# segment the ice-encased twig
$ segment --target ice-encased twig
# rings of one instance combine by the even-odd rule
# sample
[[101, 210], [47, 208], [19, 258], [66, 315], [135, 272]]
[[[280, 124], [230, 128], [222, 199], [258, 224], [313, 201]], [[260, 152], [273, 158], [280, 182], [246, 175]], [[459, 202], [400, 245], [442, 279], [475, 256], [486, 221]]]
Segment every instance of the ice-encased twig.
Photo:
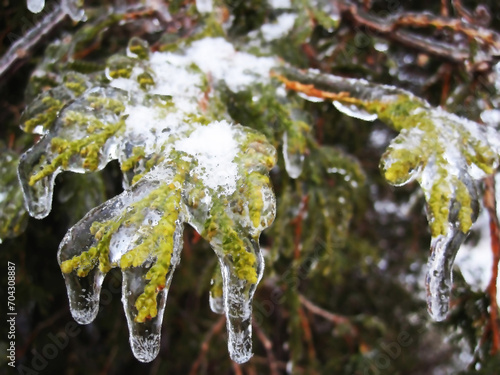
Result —
[[174, 271], [180, 260], [180, 254], [182, 250], [183, 240], [182, 241], [183, 227], [183, 223], [177, 220], [173, 241], [173, 247], [170, 265], [168, 267], [168, 272], [165, 277], [165, 284], [162, 289], [157, 292], [157, 296], [155, 300], [157, 311], [156, 316], [150, 317], [144, 321], [137, 321], [138, 315], [137, 304], [143, 294], [148, 287], [149, 280], [148, 273], [150, 273], [152, 266], [151, 262], [138, 267], [132, 267], [122, 270], [123, 274], [122, 301], [128, 324], [130, 339], [130, 344], [135, 357], [142, 362], [149, 362], [156, 358], [160, 347], [162, 322], [168, 294]]
[[108, 250], [112, 257], [105, 253], [92, 257], [90, 252], [97, 252], [99, 241], [92, 232], [92, 225], [96, 222], [104, 222], [117, 216], [136, 200], [144, 198], [155, 186], [155, 184], [142, 186], [138, 185], [135, 189], [136, 196], [132, 197], [128, 194], [121, 194], [90, 211], [90, 212], [69, 230], [61, 242], [58, 253], [58, 260], [60, 265], [79, 257], [79, 264], [73, 271], [63, 272], [72, 314], [75, 320], [82, 324], [88, 324], [94, 320], [98, 312], [99, 298], [101, 287], [105, 274], [108, 270], [108, 266], [104, 267], [97, 262], [100, 258], [109, 263], [110, 258], [120, 258], [118, 252], [124, 252], [133, 241], [115, 242]]
[[36, 218], [44, 218], [49, 214], [52, 206], [53, 191], [55, 179], [60, 170], [57, 170], [53, 173], [43, 178], [33, 185], [29, 185], [30, 177], [33, 172], [33, 166], [40, 164], [45, 160], [47, 151], [50, 147], [51, 140], [52, 136], [46, 136], [28, 150], [22, 155], [19, 163], [18, 172], [19, 178], [23, 191], [26, 208], [30, 215]]
[[436, 320], [444, 319], [448, 310], [451, 281], [451, 270], [456, 252], [476, 219], [479, 205], [475, 181], [493, 172], [499, 163], [500, 139], [498, 132], [492, 127], [484, 126], [434, 107], [407, 91], [393, 86], [373, 84], [361, 79], [351, 79], [310, 71], [306, 72], [287, 67], [281, 70], [282, 75], [277, 75], [288, 88], [307, 95], [341, 103], [340, 110], [349, 116], [366, 120], [380, 119], [400, 133], [391, 143], [382, 157], [380, 165], [383, 175], [389, 183], [399, 187], [416, 179], [423, 190], [427, 205], [427, 214], [432, 237], [431, 254], [427, 283], [429, 311]]
[[29, 54], [33, 48], [37, 45], [40, 40], [50, 32], [65, 18], [66, 14], [61, 8], [61, 7], [57, 5], [52, 12], [48, 14], [36, 25], [31, 29], [25, 35], [14, 42], [0, 60], [0, 79], [4, 76], [14, 64]]
[[[258, 249], [258, 239], [261, 232], [272, 223], [275, 215], [275, 201], [268, 174], [276, 162], [275, 149], [261, 133], [224, 120], [213, 120], [222, 114], [199, 114], [199, 102], [204, 95], [200, 87], [210, 73], [217, 82], [227, 79], [227, 72], [231, 72], [230, 89], [236, 92], [252, 82], [268, 82], [269, 69], [276, 61], [238, 52], [221, 38], [196, 41], [182, 53], [148, 53], [147, 43], [133, 41], [127, 56], [114, 56], [107, 61], [106, 78], [112, 82], [105, 88], [96, 76], [87, 75], [88, 82], [76, 76], [70, 87], [83, 87], [74, 100], [70, 95], [51, 95], [67, 91], [57, 88], [43, 96], [26, 113], [26, 130], [44, 126], [45, 137], [27, 153], [20, 175], [31, 206], [41, 205], [44, 209], [32, 210], [39, 218], [50, 210], [50, 191], [53, 183], [49, 178], [64, 170], [82, 173], [102, 169], [111, 159], [118, 159], [124, 174], [124, 192], [93, 210], [70, 230], [60, 246], [59, 260], [68, 288], [68, 295], [77, 320], [85, 323], [94, 319], [98, 304], [98, 288], [88, 288], [89, 285], [101, 285], [103, 275], [113, 267], [120, 267], [124, 273], [123, 300], [131, 335], [130, 342], [135, 355], [142, 361], [151, 361], [157, 353], [163, 311], [167, 292], [182, 243], [180, 233], [183, 222], [189, 223], [208, 241], [223, 249], [222, 258], [231, 260], [230, 278], [226, 278], [224, 304], [232, 314], [228, 326], [230, 330], [229, 346], [232, 358], [241, 363], [251, 357], [251, 299], [262, 273], [262, 258]], [[204, 51], [214, 49], [222, 54], [216, 66], [206, 61]], [[70, 102], [61, 107], [51, 99]], [[86, 85], [98, 87], [85, 91]], [[202, 70], [192, 69], [195, 63]]]
[[124, 107], [121, 103], [125, 96], [123, 91], [118, 89], [97, 87], [89, 90], [65, 108], [59, 114], [51, 132], [45, 134], [43, 138], [31, 148], [23, 154], [20, 160], [18, 172], [22, 187], [28, 212], [35, 218], [45, 218], [51, 210], [54, 181], [56, 176], [64, 170], [80, 173], [87, 171], [94, 171], [103, 169], [108, 162], [117, 158], [116, 149], [120, 139], [117, 134], [125, 126], [121, 116]]

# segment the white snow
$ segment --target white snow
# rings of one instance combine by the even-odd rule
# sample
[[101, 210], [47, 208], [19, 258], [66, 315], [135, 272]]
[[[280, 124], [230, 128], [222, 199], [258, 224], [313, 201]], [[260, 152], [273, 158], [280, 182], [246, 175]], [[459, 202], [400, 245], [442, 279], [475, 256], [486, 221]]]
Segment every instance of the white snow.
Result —
[[485, 123], [494, 126], [496, 126], [500, 124], [500, 110], [496, 109], [492, 109], [488, 110], [484, 110], [480, 115], [481, 120]]
[[192, 171], [202, 177], [205, 185], [214, 190], [221, 186], [224, 189], [226, 194], [232, 194], [236, 189], [236, 182], [238, 178], [238, 172], [237, 167], [233, 160], [237, 154], [238, 149], [238, 145], [236, 141], [233, 137], [233, 128], [228, 122], [224, 121], [211, 123], [207, 126], [197, 128], [189, 137], [176, 142], [174, 146], [176, 150], [185, 152], [195, 157], [199, 165]]
[[261, 27], [261, 31], [264, 39], [269, 42], [283, 37], [293, 28], [297, 15], [293, 13], [287, 13], [277, 16], [276, 23], [270, 24], [265, 24]]
[[268, 4], [273, 8], [275, 9], [286, 8], [290, 8], [291, 6], [291, 1], [289, 0], [268, 0]]
[[191, 47], [186, 50], [186, 58], [190, 63], [194, 63], [203, 71], [210, 74], [215, 81], [224, 80], [230, 90], [236, 92], [253, 83], [264, 82], [269, 79], [269, 70], [278, 64], [274, 58], [266, 57], [259, 57], [243, 52], [237, 52], [231, 44], [222, 38], [207, 38], [192, 43]]

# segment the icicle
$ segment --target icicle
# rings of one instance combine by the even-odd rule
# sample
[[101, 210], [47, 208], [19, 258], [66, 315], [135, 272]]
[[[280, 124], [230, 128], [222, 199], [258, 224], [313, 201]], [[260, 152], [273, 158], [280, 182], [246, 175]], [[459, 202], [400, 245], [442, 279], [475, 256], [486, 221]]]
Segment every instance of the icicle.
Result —
[[94, 268], [84, 277], [79, 277], [74, 273], [66, 274], [64, 275], [72, 317], [80, 324], [89, 324], [94, 320], [98, 313], [101, 287], [104, 279], [104, 275], [98, 268]]
[[231, 359], [238, 363], [243, 363], [249, 360], [252, 355], [252, 303], [253, 297], [256, 287], [262, 276], [264, 264], [262, 255], [257, 241], [250, 239], [244, 240], [246, 251], [255, 255], [256, 259], [255, 267], [257, 274], [257, 283], [251, 283], [239, 277], [235, 272], [233, 260], [231, 257], [224, 254], [222, 249], [215, 244], [211, 243], [218, 256], [222, 274], [223, 284], [223, 288], [224, 308], [227, 319], [228, 341], [228, 349]]
[[428, 269], [426, 277], [427, 301], [428, 309], [429, 313], [434, 320], [439, 321], [446, 319], [449, 308], [450, 293], [452, 286], [452, 269], [454, 260], [460, 246], [465, 239], [466, 235], [455, 228], [451, 228], [446, 236], [441, 236], [432, 239], [431, 246], [431, 255], [428, 261]]
[[183, 227], [181, 222], [177, 220], [174, 236], [174, 246], [164, 288], [158, 292], [156, 299], [157, 308], [157, 312], [156, 316], [147, 318], [144, 322], [138, 319], [137, 308], [137, 304], [141, 296], [147, 289], [149, 281], [146, 275], [151, 269], [151, 263], [137, 267], [131, 267], [123, 270], [122, 301], [128, 324], [130, 345], [134, 355], [140, 362], [150, 362], [155, 359], [159, 351], [161, 336], [161, 330], [164, 312], [168, 294], [174, 271], [180, 260], [180, 255], [183, 245], [182, 237], [183, 231]]
[[29, 11], [33, 13], [38, 13], [42, 11], [44, 9], [45, 5], [45, 0], [27, 0], [27, 6]]
[[[283, 154], [285, 165], [286, 170], [289, 176], [294, 179], [298, 178], [302, 172], [304, 161], [306, 156], [291, 145], [292, 142], [286, 131], [283, 136]], [[291, 151], [295, 149], [297, 151]]]
[[146, 275], [150, 269], [150, 265], [148, 266], [131, 267], [122, 271], [123, 276], [122, 287], [122, 301], [127, 320], [129, 332], [129, 340], [132, 351], [134, 355], [139, 361], [147, 363], [152, 361], [157, 355], [159, 351], [161, 335], [161, 328], [168, 290], [167, 284], [165, 289], [159, 292], [157, 298], [157, 304], [158, 314], [153, 318], [148, 319], [144, 322], [137, 322], [135, 319], [137, 315], [136, 302], [139, 296], [144, 293], [144, 289], [147, 285]]
[[333, 103], [336, 109], [345, 114], [351, 117], [352, 117], [366, 121], [373, 121], [378, 118], [377, 114], [373, 114], [366, 111], [357, 107], [356, 105], [352, 104], [348, 105], [337, 101], [333, 101]]

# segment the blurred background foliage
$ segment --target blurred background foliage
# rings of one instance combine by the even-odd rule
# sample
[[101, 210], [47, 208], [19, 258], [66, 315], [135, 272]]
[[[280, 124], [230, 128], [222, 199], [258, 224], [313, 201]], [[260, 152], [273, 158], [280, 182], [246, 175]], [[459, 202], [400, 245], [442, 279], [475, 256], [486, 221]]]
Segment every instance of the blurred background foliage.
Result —
[[[134, 358], [129, 347], [127, 327], [121, 304], [121, 274], [114, 269], [104, 281], [100, 313], [93, 323], [73, 329], [69, 339], [51, 359], [47, 359], [47, 345], [68, 334], [68, 324], [72, 322], [64, 284], [56, 258], [57, 246], [68, 229], [91, 208], [121, 192], [121, 174], [117, 163], [111, 163], [101, 172], [83, 175], [64, 173], [57, 178], [53, 210], [45, 220], [28, 219], [25, 232], [0, 244], [0, 263], [15, 262], [17, 323], [16, 346], [18, 373], [25, 374], [344, 374], [497, 374], [500, 356], [492, 351], [488, 294], [471, 289], [456, 268], [450, 318], [440, 324], [431, 322], [426, 311], [422, 269], [427, 260], [430, 236], [425, 217], [423, 197], [415, 183], [399, 188], [391, 187], [382, 179], [377, 161], [395, 134], [380, 122], [367, 123], [345, 116], [328, 103], [305, 103], [308, 120], [317, 143], [332, 147], [329, 152], [312, 150], [301, 178], [293, 181], [285, 172], [282, 158], [271, 174], [278, 201], [277, 220], [261, 237], [267, 267], [254, 301], [254, 357], [244, 365], [233, 364], [227, 355], [224, 319], [211, 312], [208, 303], [210, 280], [216, 261], [208, 245], [186, 226], [182, 258], [169, 293], [164, 320], [160, 355], [150, 364], [142, 364]], [[307, 19], [300, 20], [284, 41], [270, 45], [270, 51], [297, 66], [318, 68], [326, 72], [404, 87], [435, 105], [444, 105], [448, 110], [477, 121], [482, 110], [495, 105], [498, 94], [491, 77], [492, 63], [476, 67], [394, 41], [388, 36], [357, 24], [346, 10], [332, 19], [332, 1], [294, 1], [295, 6], [306, 9]], [[82, 38], [75, 51], [81, 64], [97, 64], [112, 53], [123, 50], [132, 35], [147, 39], [154, 48], [161, 49], [190, 34], [200, 21], [192, 0], [174, 0], [167, 3], [173, 18], [161, 27], [156, 15], [117, 20], [101, 10], [111, 1], [86, 1], [90, 14], [101, 14], [101, 32], [64, 20], [0, 80], [0, 147], [19, 155], [36, 142], [36, 136], [24, 134], [18, 127], [20, 115], [31, 94], [24, 91], [34, 66], [43, 59], [46, 44], [57, 38]], [[383, 17], [406, 12], [424, 12], [464, 19], [457, 4], [490, 29], [500, 31], [500, 4], [494, 0], [456, 2], [377, 0], [351, 3], [375, 17]], [[263, 0], [248, 1], [228, 0], [215, 2], [223, 18], [231, 13], [233, 20], [227, 34], [237, 43], [249, 43], [249, 33], [279, 15]], [[0, 54], [40, 19], [26, 10], [25, 1], [1, 0], [0, 5]], [[321, 164], [345, 165], [362, 185], [353, 194], [339, 174], [321, 175]], [[457, 37], [453, 30], [430, 28], [421, 30], [421, 35], [445, 42], [470, 43]], [[234, 98], [234, 107], [228, 109], [234, 118], [267, 134], [266, 124], [252, 123], [252, 113], [239, 112], [238, 101], [246, 98]], [[7, 345], [5, 333], [0, 338], [2, 353]], [[0, 288], [6, 290], [6, 277], [2, 277]], [[477, 232], [468, 240], [477, 241]]]

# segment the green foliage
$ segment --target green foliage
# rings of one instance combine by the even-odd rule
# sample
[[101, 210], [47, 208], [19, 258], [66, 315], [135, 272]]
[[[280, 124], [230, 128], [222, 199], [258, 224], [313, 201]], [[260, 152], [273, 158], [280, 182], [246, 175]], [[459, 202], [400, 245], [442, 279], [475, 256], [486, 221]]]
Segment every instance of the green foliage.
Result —
[[[59, 263], [68, 287], [72, 310], [79, 304], [78, 292], [100, 284], [103, 276], [118, 267], [122, 271], [125, 294], [123, 300], [133, 343], [135, 331], [155, 332], [155, 324], [162, 319], [166, 295], [185, 240], [183, 263], [169, 298], [173, 300], [164, 319], [177, 322], [162, 333], [168, 349], [162, 348], [154, 370], [185, 374], [196, 363], [198, 372], [229, 373], [232, 369], [219, 345], [225, 340], [212, 325], [202, 292], [210, 289], [210, 307], [219, 314], [230, 303], [226, 275], [245, 299], [251, 299], [255, 291], [254, 324], [271, 339], [271, 346], [259, 335], [254, 338], [256, 355], [247, 370], [266, 374], [274, 360], [283, 370], [288, 362], [292, 373], [332, 373], [359, 374], [380, 372], [380, 360], [402, 332], [408, 333], [411, 343], [388, 361], [387, 372], [416, 374], [448, 362], [465, 336], [471, 349], [477, 348], [469, 372], [478, 363], [485, 374], [497, 363], [481, 340], [491, 304], [482, 293], [472, 293], [460, 280], [451, 317], [435, 329], [427, 330], [420, 289], [406, 280], [421, 278], [420, 269], [428, 251], [428, 232], [420, 218], [424, 195], [434, 255], [437, 239], [453, 237], [461, 243], [477, 218], [481, 199], [479, 179], [497, 169], [499, 151], [496, 130], [464, 119], [436, 107], [435, 97], [422, 86], [409, 86], [418, 95], [373, 81], [409, 87], [390, 71], [400, 63], [399, 54], [414, 54], [391, 43], [389, 51], [375, 46], [381, 39], [360, 32], [348, 17], [341, 19], [335, 2], [294, 1], [284, 8], [273, 8], [273, 2], [216, 1], [213, 13], [201, 14], [190, 4], [174, 1], [168, 4], [171, 20], [158, 16], [161, 12], [87, 10], [88, 20], [46, 48], [27, 87], [27, 106], [20, 120], [22, 131], [44, 135], [21, 159], [19, 171], [29, 210], [39, 218], [50, 212], [54, 178], [64, 170], [86, 174], [58, 176], [51, 216], [21, 234], [27, 221], [15, 170], [20, 154], [32, 141], [0, 154], [2, 205], [0, 239], [21, 235], [4, 246], [10, 250], [33, 235], [54, 248], [65, 230], [76, 222], [60, 244]], [[209, 185], [197, 153], [182, 151], [180, 145], [202, 129], [231, 122], [244, 125], [230, 125], [237, 150], [232, 161], [237, 167], [235, 191]], [[196, 44], [219, 38], [218, 48], [233, 48], [233, 55], [208, 68], [201, 62], [188, 61]], [[124, 324], [104, 317], [119, 314], [114, 302], [95, 321], [103, 332], [116, 332], [100, 348], [122, 350]], [[481, 111], [496, 105], [496, 94], [482, 87], [463, 95], [472, 109], [465, 114], [475, 120]], [[226, 70], [222, 79], [216, 69], [243, 56], [258, 62], [244, 70], [248, 83], [237, 86], [238, 76]], [[235, 304], [228, 315], [228, 331], [248, 331], [248, 318], [235, 322], [233, 316], [245, 316]], [[264, 31], [278, 26], [282, 15], [294, 17], [293, 28], [273, 39]], [[477, 79], [453, 66], [457, 79], [450, 84], [457, 89]], [[258, 244], [260, 233], [268, 227], [261, 240], [267, 265], [262, 286], [255, 290], [263, 272]], [[423, 73], [431, 82], [440, 59], [433, 57]], [[26, 276], [34, 272], [29, 263], [20, 278], [30, 289], [26, 295], [37, 295]], [[371, 138], [380, 130], [395, 138], [376, 145]], [[455, 329], [456, 342], [441, 344], [449, 326]], [[164, 78], [179, 76], [189, 83], [176, 92], [174, 81]], [[357, 119], [375, 117], [392, 130], [388, 131], [377, 121], [366, 126]], [[164, 56], [174, 56], [184, 63], [157, 64]], [[39, 234], [54, 220], [57, 234]], [[331, 72], [347, 73], [370, 81], [333, 76]], [[197, 358], [199, 343], [206, 338], [210, 343]], [[448, 110], [465, 113], [450, 98]], [[205, 255], [210, 243], [219, 261]], [[271, 227], [275, 214], [271, 184], [277, 196], [276, 219]], [[357, 45], [358, 35], [367, 39], [367, 47]], [[124, 192], [116, 185], [122, 172]], [[321, 311], [311, 309], [306, 300], [313, 301]], [[124, 362], [133, 369], [136, 363], [126, 358]], [[266, 72], [259, 69], [272, 60]], [[296, 71], [293, 67], [320, 69]], [[81, 345], [88, 337], [75, 339]], [[104, 183], [109, 200], [105, 204]]]

